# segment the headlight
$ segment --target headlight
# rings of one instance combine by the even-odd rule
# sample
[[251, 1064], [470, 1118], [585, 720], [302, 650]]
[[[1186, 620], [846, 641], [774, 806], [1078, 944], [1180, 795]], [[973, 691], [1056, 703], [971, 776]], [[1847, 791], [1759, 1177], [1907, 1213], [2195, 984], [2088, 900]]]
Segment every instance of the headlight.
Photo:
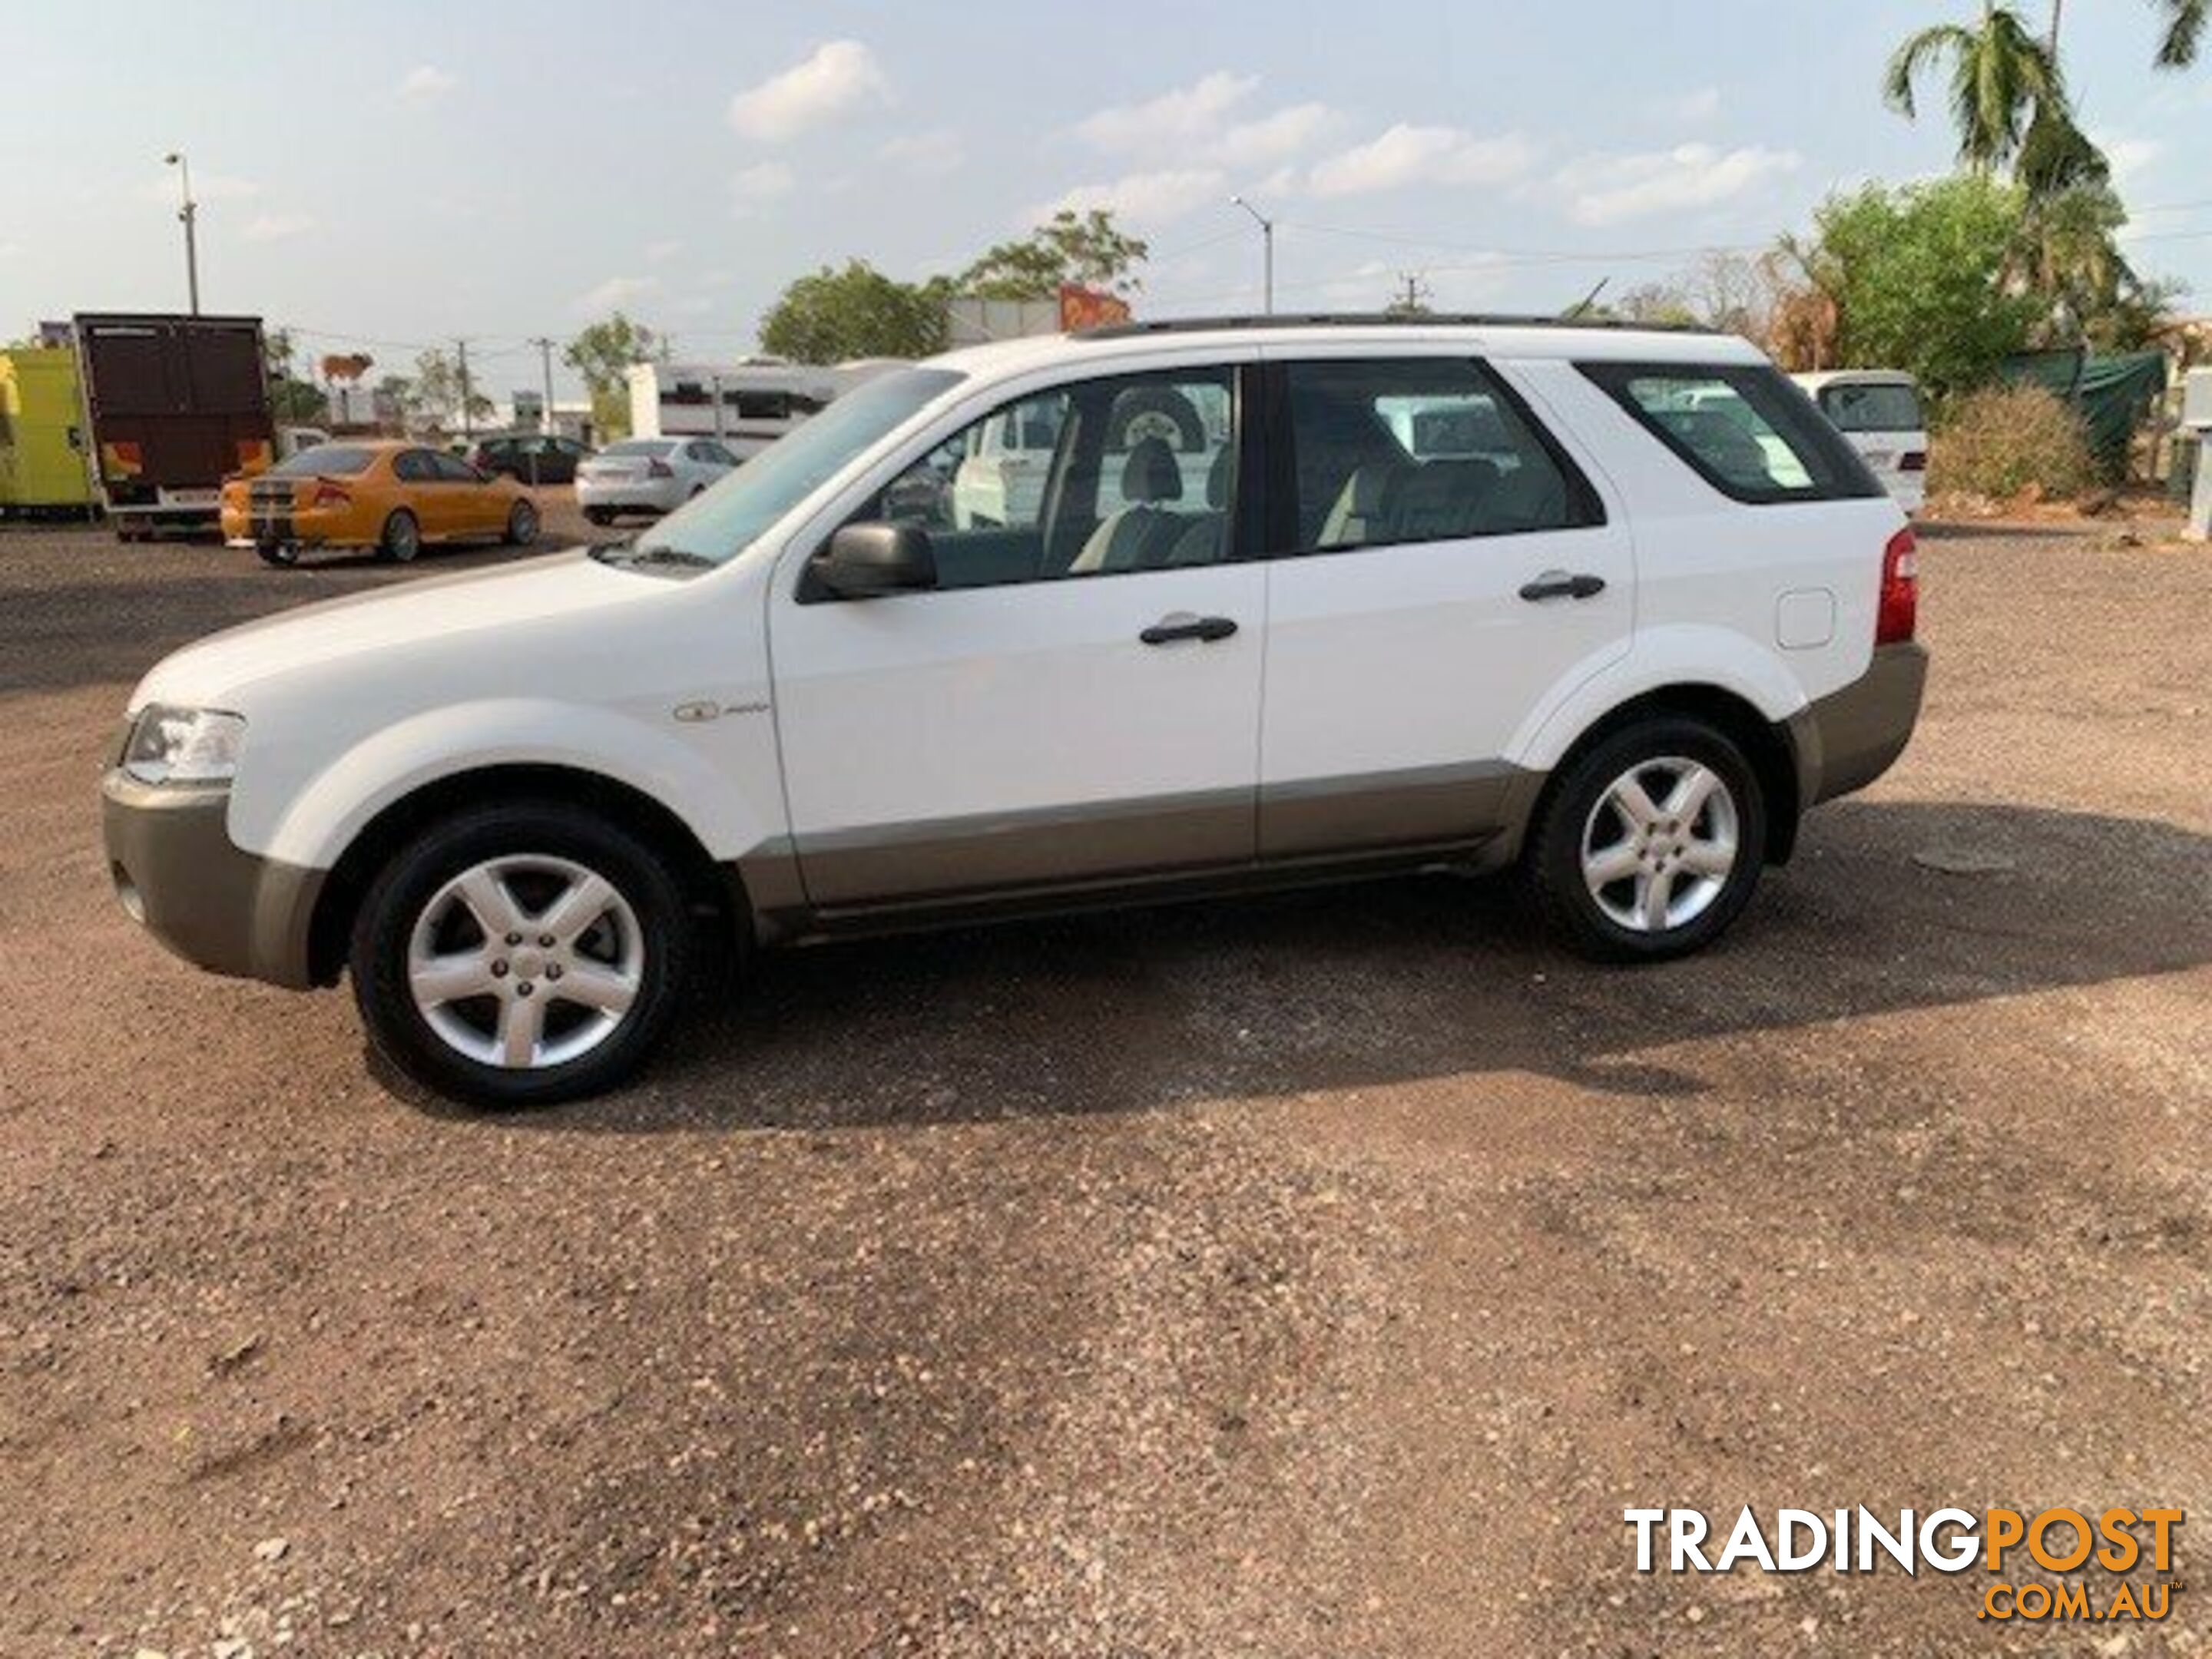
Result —
[[122, 757], [123, 770], [134, 778], [150, 784], [221, 782], [234, 778], [246, 725], [241, 715], [216, 711], [187, 709], [154, 704], [143, 710], [134, 723]]

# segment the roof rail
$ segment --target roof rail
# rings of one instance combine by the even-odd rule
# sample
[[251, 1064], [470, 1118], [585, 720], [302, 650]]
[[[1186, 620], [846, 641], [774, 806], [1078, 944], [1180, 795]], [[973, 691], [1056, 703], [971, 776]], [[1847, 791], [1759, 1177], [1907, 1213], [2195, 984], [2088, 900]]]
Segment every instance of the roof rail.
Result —
[[1710, 335], [1723, 331], [1700, 325], [1639, 322], [1599, 317], [1496, 313], [1311, 313], [1179, 318], [1116, 323], [1071, 332], [1071, 337], [1086, 340], [1109, 340], [1154, 335], [1243, 330], [1322, 327], [1401, 327], [1470, 326], [1589, 329]]

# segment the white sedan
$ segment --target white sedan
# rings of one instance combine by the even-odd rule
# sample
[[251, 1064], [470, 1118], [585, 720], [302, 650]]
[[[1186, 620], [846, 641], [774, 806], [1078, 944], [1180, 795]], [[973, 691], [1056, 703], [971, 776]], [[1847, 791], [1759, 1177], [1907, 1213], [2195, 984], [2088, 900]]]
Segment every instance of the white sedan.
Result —
[[663, 514], [676, 508], [722, 479], [738, 465], [738, 459], [719, 441], [705, 438], [630, 439], [612, 444], [578, 465], [574, 486], [578, 502], [589, 521], [605, 526], [623, 512]]

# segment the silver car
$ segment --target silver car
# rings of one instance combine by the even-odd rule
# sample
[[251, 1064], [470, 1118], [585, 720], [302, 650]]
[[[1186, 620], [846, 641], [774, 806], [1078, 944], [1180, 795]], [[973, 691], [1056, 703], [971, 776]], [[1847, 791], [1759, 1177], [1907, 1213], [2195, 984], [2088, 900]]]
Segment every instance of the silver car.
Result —
[[710, 438], [629, 439], [611, 445], [578, 466], [575, 484], [578, 503], [590, 522], [607, 525], [623, 513], [660, 514], [671, 511], [710, 488], [738, 466], [739, 461], [725, 446]]

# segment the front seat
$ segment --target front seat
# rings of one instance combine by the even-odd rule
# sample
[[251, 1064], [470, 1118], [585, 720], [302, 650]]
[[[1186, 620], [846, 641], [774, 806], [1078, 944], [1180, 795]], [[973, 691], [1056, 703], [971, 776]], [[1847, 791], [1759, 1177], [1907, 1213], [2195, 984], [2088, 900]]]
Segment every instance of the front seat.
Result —
[[1209, 564], [1219, 562], [1228, 544], [1231, 484], [1237, 450], [1233, 440], [1224, 444], [1209, 469], [1206, 489], [1207, 511], [1187, 521], [1169, 551], [1165, 562], [1170, 568]]
[[1091, 535], [1067, 570], [1071, 576], [1118, 572], [1158, 564], [1164, 559], [1185, 526], [1180, 515], [1164, 509], [1160, 503], [1179, 501], [1183, 489], [1181, 469], [1173, 449], [1158, 435], [1141, 438], [1128, 452], [1122, 471], [1121, 493], [1132, 504], [1106, 517]]

